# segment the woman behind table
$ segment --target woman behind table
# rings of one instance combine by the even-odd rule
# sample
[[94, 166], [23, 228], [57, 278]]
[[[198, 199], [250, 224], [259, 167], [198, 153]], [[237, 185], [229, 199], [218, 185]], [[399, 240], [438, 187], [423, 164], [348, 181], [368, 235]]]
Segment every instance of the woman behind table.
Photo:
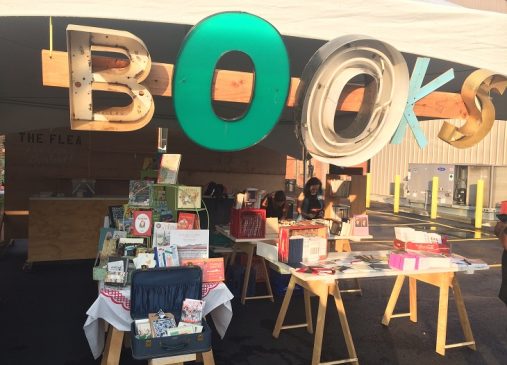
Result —
[[504, 249], [502, 257], [502, 282], [499, 294], [499, 298], [507, 305], [507, 222], [499, 221], [495, 227], [495, 234], [498, 238]]
[[261, 207], [266, 209], [266, 217], [275, 217], [279, 219], [279, 220], [287, 218], [288, 206], [286, 199], [285, 193], [281, 190], [275, 192], [268, 195], [262, 200]]
[[303, 219], [309, 219], [322, 218], [324, 215], [324, 203], [322, 194], [323, 194], [321, 181], [315, 177], [311, 177], [306, 183], [303, 192], [299, 195], [298, 200], [298, 204], [297, 209], [299, 216]]

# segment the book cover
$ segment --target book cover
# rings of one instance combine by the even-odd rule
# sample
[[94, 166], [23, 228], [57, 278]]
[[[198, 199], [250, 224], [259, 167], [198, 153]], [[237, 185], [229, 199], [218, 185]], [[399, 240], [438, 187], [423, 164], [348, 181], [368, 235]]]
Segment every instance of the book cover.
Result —
[[369, 235], [368, 215], [355, 215], [353, 218], [352, 235], [355, 236], [365, 236]]
[[152, 182], [144, 180], [130, 180], [129, 187], [129, 205], [136, 206], [142, 206], [146, 207], [150, 206], [150, 189]]
[[181, 159], [181, 154], [163, 154], [161, 158], [159, 172], [157, 180], [157, 183], [164, 184], [176, 184], [177, 182], [178, 173]]
[[189, 186], [178, 186], [178, 194], [177, 205], [178, 209], [197, 209], [201, 208], [201, 187]]
[[151, 200], [152, 198], [151, 205], [153, 207], [159, 208], [163, 208], [167, 209], [167, 203], [166, 186], [153, 184], [155, 185], [151, 185]]
[[152, 210], [143, 210], [141, 211], [134, 211], [133, 216], [133, 226], [132, 235], [142, 237], [148, 237], [152, 235]]
[[219, 282], [225, 280], [224, 273], [224, 264], [223, 257], [218, 258], [200, 259], [183, 259], [181, 263], [182, 266], [198, 266], [201, 268], [203, 277], [203, 282]]
[[176, 245], [170, 245], [166, 246], [160, 246], [155, 248], [156, 252], [157, 267], [168, 267], [179, 266], [180, 264], [179, 258], [178, 249]]
[[170, 241], [170, 231], [176, 229], [177, 229], [177, 223], [163, 222], [154, 222], [153, 239], [153, 246], [156, 247], [165, 246], [169, 245]]
[[184, 212], [180, 212], [178, 216], [178, 220], [177, 227], [179, 229], [196, 229], [197, 223], [197, 215], [194, 213]]
[[152, 329], [152, 333], [153, 337], [160, 337], [169, 336], [169, 330], [177, 327], [175, 319], [173, 314], [169, 313], [163, 313], [161, 310], [157, 313], [149, 313], [149, 319]]
[[[115, 229], [113, 228], [100, 228], [98, 247], [98, 251], [102, 254], [103, 250], [105, 255], [105, 251], [109, 252], [110, 250], [110, 246], [112, 245], [112, 241], [114, 236]], [[105, 246], [109, 246], [107, 247], [105, 249]]]
[[181, 314], [181, 321], [186, 323], [199, 324], [201, 323], [203, 314], [203, 310], [205, 302], [201, 300], [191, 299], [186, 298], [183, 302]]
[[201, 258], [209, 258], [209, 230], [194, 230], [177, 230], [171, 231], [170, 239], [170, 243], [178, 246], [178, 252], [180, 259], [190, 258], [188, 259]]
[[152, 333], [151, 326], [149, 320], [150, 319], [137, 319], [139, 320], [135, 320], [136, 333], [136, 337], [139, 338], [144, 339], [148, 339], [152, 337]]
[[116, 225], [119, 220], [123, 220], [124, 214], [124, 209], [123, 205], [116, 205], [114, 206], [110, 206], [108, 207], [109, 215], [110, 226], [112, 227], [116, 227]]

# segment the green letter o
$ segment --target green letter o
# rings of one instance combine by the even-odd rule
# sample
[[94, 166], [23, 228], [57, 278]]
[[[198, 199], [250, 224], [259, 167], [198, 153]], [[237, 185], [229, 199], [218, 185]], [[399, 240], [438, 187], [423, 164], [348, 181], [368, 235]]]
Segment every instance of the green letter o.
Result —
[[[235, 12], [225, 12], [208, 17], [193, 27], [185, 39], [176, 63], [172, 85], [175, 112], [181, 126], [190, 139], [205, 148], [224, 151], [233, 151], [247, 148], [259, 142], [269, 134], [277, 122], [285, 105], [290, 83], [289, 62], [287, 52], [281, 36], [273, 26], [261, 18], [247, 13]], [[241, 51], [250, 57], [254, 66], [254, 81], [252, 101], [246, 113], [239, 119], [232, 121], [226, 121], [217, 116], [212, 108], [211, 93], [215, 68], [218, 61], [223, 55], [232, 51]]]

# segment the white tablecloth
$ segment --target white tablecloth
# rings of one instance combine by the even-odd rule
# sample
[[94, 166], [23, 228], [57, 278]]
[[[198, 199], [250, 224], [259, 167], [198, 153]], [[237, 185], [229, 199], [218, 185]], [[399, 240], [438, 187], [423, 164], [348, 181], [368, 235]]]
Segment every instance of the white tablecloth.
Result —
[[[122, 289], [100, 288], [98, 297], [87, 312], [88, 317], [83, 327], [86, 336], [91, 350], [95, 360], [101, 355], [104, 349], [105, 339], [105, 321], [116, 328], [117, 330], [126, 332], [131, 330], [132, 319], [130, 315], [130, 287]], [[233, 295], [224, 283], [204, 283], [202, 297], [205, 302], [204, 311], [204, 315], [210, 314], [213, 320], [218, 333], [223, 338], [232, 318], [232, 307], [230, 301], [233, 297]]]

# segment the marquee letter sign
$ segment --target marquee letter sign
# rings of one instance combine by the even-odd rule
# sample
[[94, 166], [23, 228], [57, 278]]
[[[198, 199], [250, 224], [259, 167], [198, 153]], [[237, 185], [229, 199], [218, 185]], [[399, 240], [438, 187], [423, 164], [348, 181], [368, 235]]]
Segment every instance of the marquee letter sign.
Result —
[[[291, 98], [287, 98], [290, 80], [288, 54], [280, 34], [271, 24], [254, 15], [241, 12], [225, 12], [210, 16], [193, 27], [183, 42], [174, 70], [171, 64], [154, 64], [152, 71], [149, 53], [142, 40], [128, 32], [106, 29], [69, 25], [67, 29], [67, 52], [54, 52], [51, 58], [43, 51], [43, 85], [69, 87], [71, 129], [105, 131], [133, 131], [141, 128], [151, 121], [154, 111], [153, 95], [172, 96], [178, 120], [186, 134], [196, 143], [208, 149], [230, 151], [245, 149], [261, 141], [273, 129], [285, 107], [294, 105], [294, 112], [299, 138], [312, 156], [319, 160], [340, 166], [350, 166], [368, 160], [390, 142], [399, 143], [409, 125], [420, 147], [424, 147], [427, 142], [415, 114], [440, 119], [468, 119], [460, 128], [444, 122], [439, 134], [440, 138], [458, 148], [470, 147], [480, 142], [491, 129], [495, 119], [495, 110], [489, 96], [492, 90], [502, 94], [507, 86], [507, 78], [485, 70], [474, 71], [464, 82], [461, 94], [432, 92], [454, 77], [451, 69], [421, 88], [429, 59], [418, 59], [410, 83], [406, 63], [400, 52], [384, 42], [365, 36], [349, 35], [327, 42], [311, 57], [300, 80], [292, 79]], [[127, 107], [111, 107], [101, 111], [94, 111], [92, 94], [94, 90], [126, 93], [133, 100]], [[233, 51], [242, 52], [252, 60], [254, 74], [237, 71], [216, 70], [216, 65], [225, 54]], [[214, 114], [212, 99], [224, 101], [250, 103], [246, 113], [233, 120], [225, 120]], [[122, 53], [128, 60], [105, 57], [92, 57], [92, 51]], [[337, 109], [356, 112], [355, 119], [335, 118]], [[239, 96], [228, 91], [231, 84], [236, 86]], [[68, 76], [62, 69], [62, 63], [68, 63]], [[352, 85], [360, 78], [357, 87]]]
[[[71, 128], [75, 130], [112, 130], [133, 131], [141, 128], [150, 122], [154, 112], [154, 106], [153, 99], [149, 90], [140, 84], [149, 74], [151, 66], [151, 59], [147, 49], [142, 40], [127, 32], [100, 28], [69, 25], [67, 29], [67, 39], [69, 74], [69, 91]], [[93, 90], [98, 90], [125, 93], [131, 97], [132, 101], [127, 107], [111, 107], [99, 112], [94, 112], [92, 96]], [[113, 69], [109, 69], [93, 72], [91, 58], [92, 51], [112, 52], [124, 54], [129, 59], [130, 63], [127, 67]], [[121, 124], [121, 129], [114, 125]]]
[[[497, 75], [487, 70], [480, 69], [470, 74], [464, 82], [462, 88], [461, 93], [469, 114], [465, 124], [458, 128], [448, 122], [444, 122], [438, 135], [439, 138], [457, 148], [468, 148], [478, 143], [488, 134], [492, 127], [495, 120], [495, 108], [490, 98], [489, 93], [494, 90], [502, 95], [507, 86], [507, 78], [502, 76]], [[480, 110], [476, 104], [476, 98], [479, 99]]]
[[433, 80], [423, 87], [421, 86], [429, 64], [430, 58], [420, 58], [418, 57], [410, 79], [409, 88], [409, 94], [407, 104], [400, 123], [391, 141], [392, 144], [400, 144], [404, 137], [407, 125], [409, 125], [420, 148], [424, 148], [428, 143], [417, 118], [414, 112], [415, 103], [454, 78], [454, 72], [452, 68]]
[[[241, 150], [256, 144], [266, 137], [275, 126], [283, 110], [288, 93], [290, 80], [288, 56], [282, 38], [273, 26], [257, 16], [245, 13], [221, 13], [205, 19], [194, 27], [187, 36], [181, 49], [175, 67], [173, 83], [173, 98], [176, 114], [181, 126], [189, 138], [206, 148], [225, 151]], [[253, 96], [246, 114], [235, 120], [227, 121], [217, 116], [213, 111], [211, 99], [216, 64], [223, 55], [231, 51], [243, 52], [251, 58], [255, 70], [253, 89]]]
[[[399, 124], [407, 101], [409, 76], [405, 61], [401, 53], [389, 45], [377, 40], [363, 36], [344, 36], [328, 42], [313, 55], [303, 72], [297, 93], [295, 109], [295, 118], [299, 126], [301, 136], [307, 149], [315, 159], [340, 166], [349, 166], [368, 160], [389, 142]], [[345, 86], [350, 80], [359, 75], [368, 75], [372, 81], [365, 86], [364, 99], [355, 119], [347, 126], [335, 128], [335, 116], [338, 100]]]

